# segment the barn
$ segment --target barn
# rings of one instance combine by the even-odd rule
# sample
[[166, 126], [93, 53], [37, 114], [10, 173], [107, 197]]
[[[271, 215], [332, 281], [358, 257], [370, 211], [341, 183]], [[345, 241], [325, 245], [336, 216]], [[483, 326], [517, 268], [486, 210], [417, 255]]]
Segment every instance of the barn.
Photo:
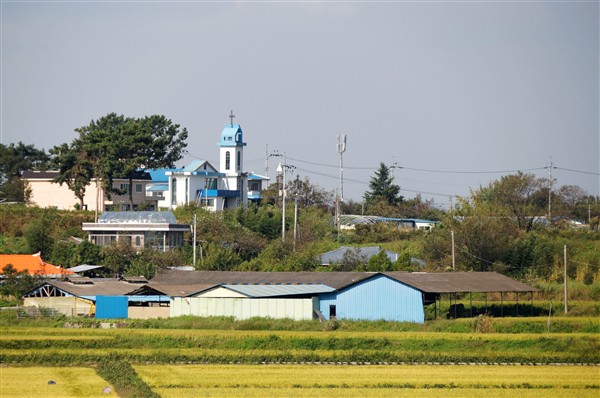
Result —
[[423, 323], [425, 319], [425, 306], [438, 303], [444, 293], [455, 299], [458, 293], [481, 292], [527, 292], [533, 294], [536, 289], [494, 272], [456, 272], [452, 273], [396, 272], [240, 272], [214, 271], [179, 271], [171, 270], [159, 274], [144, 288], [171, 297], [171, 316], [189, 315], [204, 316], [232, 316], [238, 319], [246, 319], [254, 316], [298, 319], [342, 319], [402, 321]]

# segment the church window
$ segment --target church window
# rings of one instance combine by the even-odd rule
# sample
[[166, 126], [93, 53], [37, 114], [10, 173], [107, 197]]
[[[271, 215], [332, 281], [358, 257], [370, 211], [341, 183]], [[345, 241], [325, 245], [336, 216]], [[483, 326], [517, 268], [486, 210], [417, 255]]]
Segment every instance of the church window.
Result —
[[225, 170], [229, 170], [230, 168], [230, 153], [228, 150], [225, 154]]
[[239, 151], [237, 151], [237, 162], [236, 160], [237, 171], [239, 171], [241, 167], [240, 165], [241, 163], [241, 152]]

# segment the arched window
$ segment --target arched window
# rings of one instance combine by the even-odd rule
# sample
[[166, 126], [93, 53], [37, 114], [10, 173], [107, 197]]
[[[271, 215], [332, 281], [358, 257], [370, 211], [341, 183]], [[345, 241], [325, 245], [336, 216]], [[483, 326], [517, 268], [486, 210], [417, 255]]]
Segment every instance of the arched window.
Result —
[[225, 169], [228, 170], [230, 169], [230, 153], [228, 150], [225, 154]]
[[237, 161], [236, 163], [237, 167], [237, 171], [239, 171], [241, 167], [241, 151], [237, 151]]

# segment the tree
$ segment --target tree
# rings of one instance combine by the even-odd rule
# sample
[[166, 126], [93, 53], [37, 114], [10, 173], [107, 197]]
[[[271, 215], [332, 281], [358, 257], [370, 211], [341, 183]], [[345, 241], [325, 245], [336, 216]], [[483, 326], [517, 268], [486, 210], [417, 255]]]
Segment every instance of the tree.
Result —
[[542, 190], [545, 184], [545, 180], [538, 179], [532, 174], [527, 174], [520, 172], [516, 174], [504, 176], [499, 180], [494, 181], [487, 187], [472, 193], [472, 197], [475, 205], [486, 202], [497, 208], [502, 207], [508, 210], [509, 213], [517, 222], [519, 229], [529, 231], [533, 228], [535, 217], [547, 214], [547, 210], [544, 205], [548, 202], [540, 204], [537, 200], [539, 191]]
[[38, 278], [31, 275], [25, 270], [21, 271], [16, 271], [12, 264], [7, 264], [2, 270], [2, 276], [3, 282], [0, 286], [0, 294], [6, 297], [12, 297], [18, 300], [26, 293], [35, 287], [38, 283]]
[[378, 253], [370, 258], [367, 263], [366, 271], [373, 272], [381, 272], [392, 271], [393, 263], [388, 256], [384, 249], [380, 249]]
[[[79, 142], [75, 141], [70, 148], [77, 148], [79, 155], [74, 158], [79, 160], [66, 164], [64, 173], [71, 181], [75, 175], [79, 175], [76, 169], [81, 167], [82, 163], [93, 170], [93, 176], [100, 182], [108, 197], [112, 194], [128, 194], [131, 208], [133, 208], [133, 198], [132, 181], [139, 174], [140, 168], [174, 167], [174, 163], [183, 156], [188, 135], [187, 130], [183, 128], [161, 115], [148, 116], [141, 119], [136, 119], [111, 113], [75, 130], [80, 134]], [[129, 182], [129, 188], [127, 192], [112, 187], [114, 178], [127, 178]]]
[[0, 143], [0, 200], [23, 202], [28, 202], [31, 191], [21, 179], [21, 175], [23, 171], [38, 170], [47, 170], [49, 163], [49, 158], [45, 151], [36, 149], [33, 145], [26, 145], [20, 142], [16, 145], [11, 143], [8, 147]]
[[87, 186], [89, 185], [94, 176], [93, 166], [82, 147], [82, 140], [76, 139], [69, 145], [64, 143], [51, 149], [50, 152], [54, 156], [52, 162], [59, 169], [59, 176], [52, 181], [61, 185], [66, 184], [79, 200], [79, 208], [84, 209], [84, 199]]
[[367, 206], [383, 198], [389, 205], [396, 205], [402, 201], [403, 197], [399, 195], [400, 187], [393, 183], [394, 178], [390, 173], [390, 168], [383, 163], [380, 163], [379, 169], [375, 171], [375, 175], [371, 179], [369, 183], [370, 191], [367, 191], [364, 196]]

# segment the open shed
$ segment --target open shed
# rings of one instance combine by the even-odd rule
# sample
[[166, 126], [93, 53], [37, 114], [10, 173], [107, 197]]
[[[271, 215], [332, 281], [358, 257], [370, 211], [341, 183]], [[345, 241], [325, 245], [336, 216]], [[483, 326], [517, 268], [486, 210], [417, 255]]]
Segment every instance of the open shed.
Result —
[[385, 274], [422, 292], [424, 305], [434, 304], [436, 308], [435, 312], [437, 317], [438, 301], [441, 301], [443, 294], [447, 294], [451, 304], [453, 299], [455, 304], [452, 308], [454, 317], [458, 316], [457, 293], [468, 293], [470, 298], [470, 311], [472, 317], [472, 293], [484, 293], [486, 298], [486, 308], [487, 306], [487, 293], [500, 293], [501, 314], [503, 317], [504, 294], [509, 293], [515, 293], [518, 315], [518, 301], [519, 293], [528, 294], [533, 302], [533, 293], [539, 290], [495, 272], [453, 272], [437, 273], [415, 272], [411, 273], [403, 272], [386, 272]]

